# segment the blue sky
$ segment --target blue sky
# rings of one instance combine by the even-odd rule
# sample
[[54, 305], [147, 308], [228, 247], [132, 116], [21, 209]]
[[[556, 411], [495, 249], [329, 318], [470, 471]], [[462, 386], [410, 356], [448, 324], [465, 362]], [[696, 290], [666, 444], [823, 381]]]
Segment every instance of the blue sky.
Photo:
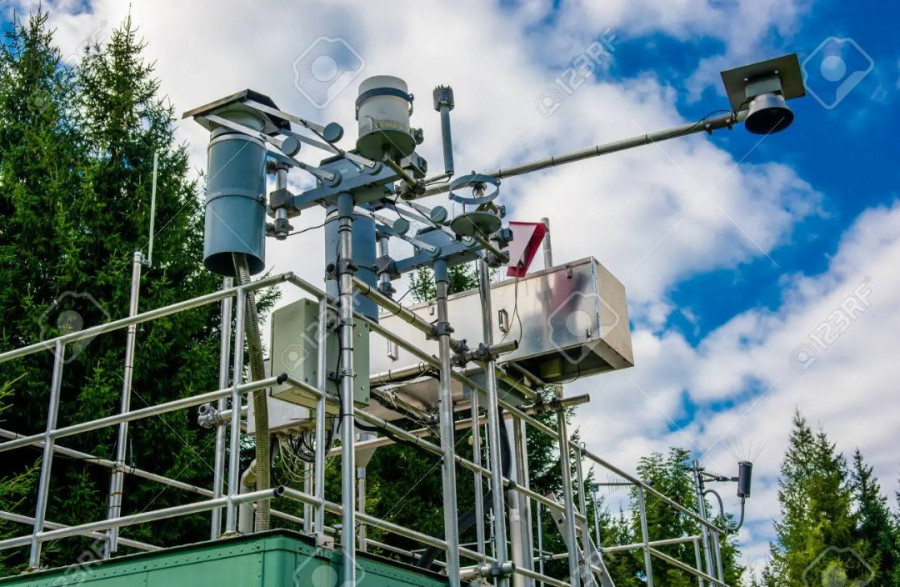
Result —
[[[900, 376], [895, 350], [900, 346], [900, 278], [900, 209], [897, 205], [900, 47], [894, 40], [898, 8], [889, 3], [818, 0], [621, 0], [461, 2], [276, 2], [265, 12], [237, 0], [134, 0], [131, 10], [166, 93], [180, 112], [249, 86], [270, 95], [284, 109], [318, 121], [340, 121], [352, 137], [355, 88], [364, 76], [387, 73], [407, 78], [414, 93], [424, 96], [439, 82], [454, 85], [457, 105], [453, 113], [457, 168], [482, 171], [694, 121], [727, 105], [718, 71], [795, 51], [811, 73], [809, 85], [826, 105], [811, 95], [789, 102], [797, 117], [790, 129], [762, 140], [742, 128], [668, 142], [503, 182], [502, 197], [515, 221], [550, 216], [557, 263], [593, 254], [622, 280], [628, 291], [636, 367], [571, 384], [566, 393], [591, 393], [593, 401], [580, 409], [576, 420], [590, 448], [629, 470], [640, 456], [675, 445], [687, 447], [712, 467], [729, 474], [739, 458], [756, 459], [755, 491], [741, 539], [747, 563], [762, 563], [777, 515], [777, 474], [795, 407], [826, 429], [845, 453], [860, 447], [879, 473], [886, 492], [897, 490], [896, 424], [900, 417], [894, 384]], [[90, 39], [102, 40], [124, 18], [127, 4], [113, 0], [77, 1], [45, 2], [65, 56]], [[347, 44], [363, 61], [349, 84], [321, 107], [313, 103], [298, 64], [322, 36]], [[268, 266], [321, 280], [323, 256], [296, 252], [321, 249], [314, 232], [269, 248]], [[543, 94], [598, 42], [609, 49], [595, 71], [550, 114], [538, 107]], [[865, 311], [810, 358], [800, 354], [849, 300], [866, 302]], [[205, 166], [206, 133], [188, 120], [177, 129], [199, 171]], [[430, 108], [416, 109], [414, 124], [425, 127], [424, 155], [438, 168], [437, 120]], [[836, 104], [832, 97], [856, 70], [862, 74]], [[836, 55], [828, 38], [851, 39]], [[27, 13], [38, 1], [21, 0], [13, 4]], [[312, 225], [320, 220], [313, 211], [301, 220]]]

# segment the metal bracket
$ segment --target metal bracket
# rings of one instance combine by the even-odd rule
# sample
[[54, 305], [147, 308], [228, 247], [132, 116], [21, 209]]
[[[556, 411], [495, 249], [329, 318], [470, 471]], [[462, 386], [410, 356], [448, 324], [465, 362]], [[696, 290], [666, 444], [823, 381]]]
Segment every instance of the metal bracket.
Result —
[[[460, 177], [450, 183], [450, 199], [463, 204], [477, 206], [490, 203], [499, 195], [500, 180], [492, 176], [474, 173]], [[475, 195], [467, 197], [456, 193], [460, 188], [470, 187]]]
[[359, 268], [354, 264], [352, 259], [343, 258], [337, 260], [336, 265], [334, 271], [337, 275], [341, 275], [346, 273], [355, 274]]
[[270, 206], [269, 214], [274, 216], [274, 210], [278, 208], [289, 207], [293, 194], [285, 188], [280, 188], [269, 193], [269, 208]]
[[449, 322], [445, 321], [439, 321], [432, 324], [432, 328], [430, 333], [425, 337], [432, 340], [434, 340], [442, 336], [450, 336], [454, 331]]
[[385, 274], [389, 275], [392, 279], [398, 279], [401, 275], [397, 269], [397, 265], [395, 260], [388, 256], [383, 256], [376, 259], [375, 266], [375, 271], [377, 275]]
[[505, 343], [500, 343], [489, 346], [480, 343], [477, 349], [471, 350], [466, 346], [464, 346], [465, 341], [460, 341], [463, 345], [452, 358], [455, 365], [464, 366], [470, 361], [485, 362], [498, 358], [501, 355], [518, 349], [518, 341], [513, 340]]

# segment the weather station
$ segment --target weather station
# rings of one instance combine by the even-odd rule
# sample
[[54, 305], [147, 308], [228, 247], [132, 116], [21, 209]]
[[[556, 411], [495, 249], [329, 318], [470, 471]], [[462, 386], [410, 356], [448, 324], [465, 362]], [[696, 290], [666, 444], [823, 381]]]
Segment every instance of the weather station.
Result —
[[[0, 585], [56, 586], [68, 569], [42, 569], [41, 552], [44, 544], [76, 535], [103, 539], [103, 557], [85, 583], [100, 586], [141, 584], [240, 585], [613, 585], [603, 558], [616, 551], [643, 551], [646, 583], [653, 586], [652, 558], [677, 567], [704, 585], [725, 585], [718, 544], [734, 527], [705, 515], [706, 478], [696, 465], [698, 504], [679, 504], [636, 477], [570, 439], [565, 410], [599, 398], [564, 395], [564, 382], [634, 366], [625, 286], [594, 257], [554, 262], [548, 222], [510, 222], [503, 201], [503, 183], [541, 170], [675, 138], [745, 125], [751, 133], [766, 135], [783, 131], [794, 119], [786, 101], [805, 94], [796, 54], [722, 72], [729, 111], [681, 126], [509, 167], [456, 174], [451, 124], [454, 96], [451, 86], [435, 87], [429, 105], [440, 115], [442, 170], [434, 175], [416, 149], [426, 140], [411, 114], [426, 111], [401, 78], [381, 74], [361, 81], [356, 102], [357, 139], [350, 146], [339, 123], [310, 121], [282, 110], [265, 94], [246, 89], [184, 113], [209, 132], [203, 264], [223, 280], [221, 291], [138, 313], [139, 279], [132, 279], [132, 313], [127, 317], [0, 354], [0, 363], [47, 351], [55, 352], [46, 432], [28, 436], [6, 431], [0, 452], [33, 445], [43, 450], [35, 516], [17, 516], [30, 532], [0, 541], [0, 549], [28, 548], [31, 570]], [[144, 408], [130, 407], [130, 384], [123, 387], [121, 409], [110, 417], [57, 428], [56, 418], [65, 347], [87, 337], [127, 330], [126, 378], [135, 354], [136, 325], [214, 302], [222, 305], [219, 389]], [[46, 519], [47, 503], [54, 498], [53, 455], [67, 453], [64, 438], [108, 426], [119, 427], [119, 444], [124, 447], [130, 422], [177, 410], [189, 410], [216, 440], [208, 486], [193, 486], [126, 465], [123, 452], [114, 460], [94, 459], [112, 475], [107, 518], [63, 527]], [[439, 458], [444, 532], [436, 537], [371, 515], [365, 510], [365, 469], [374, 450], [401, 441]], [[697, 524], [701, 536], [648, 536], [645, 510], [641, 509], [642, 542], [630, 545], [606, 544], [590, 530], [582, 461], [623, 478], [642, 500], [651, 498]], [[325, 273], [312, 282], [293, 273], [266, 274], [266, 239], [289, 240], [300, 231], [321, 231]], [[207, 512], [210, 517], [210, 542], [182, 545], [142, 543], [119, 535], [127, 526]], [[561, 457], [562, 495], [540, 494], [530, 488], [527, 441], [529, 434], [548, 435], [557, 445]], [[202, 496], [181, 506], [128, 513], [121, 510], [125, 475]], [[260, 338], [257, 292], [275, 286], [301, 290], [303, 298], [273, 310], [270, 340]], [[434, 301], [405, 306], [396, 298], [394, 283], [425, 267], [434, 280]], [[450, 295], [450, 268], [476, 263], [478, 288]], [[540, 519], [549, 513], [567, 548], [563, 553], [545, 552]], [[695, 567], [670, 557], [659, 548], [680, 541], [698, 548]], [[326, 460], [340, 461], [340, 492], [326, 491]], [[287, 483], [271, 483], [275, 455], [296, 472]], [[473, 476], [475, 498], [460, 504], [458, 477]], [[738, 484], [741, 501], [750, 495], [750, 463], [741, 463]], [[296, 194], [289, 189], [288, 174], [305, 174], [315, 185]], [[457, 431], [471, 430], [472, 460], [458, 454]], [[255, 456], [249, 466], [241, 462], [242, 436], [253, 435]], [[567, 573], [551, 577], [545, 563], [565, 559]], [[323, 224], [307, 225], [304, 211], [322, 208]], [[301, 502], [303, 517], [280, 511], [281, 502]], [[390, 543], [394, 535], [421, 546], [413, 551]], [[529, 272], [532, 260], [543, 249], [544, 269]], [[316, 166], [297, 158], [309, 150], [322, 159]], [[475, 543], [462, 545], [460, 535], [474, 529]], [[118, 556], [120, 544], [144, 553]], [[555, 413], [555, 427], [536, 416]], [[137, 255], [133, 271], [139, 278], [142, 259]], [[367, 527], [389, 538], [369, 538]]]

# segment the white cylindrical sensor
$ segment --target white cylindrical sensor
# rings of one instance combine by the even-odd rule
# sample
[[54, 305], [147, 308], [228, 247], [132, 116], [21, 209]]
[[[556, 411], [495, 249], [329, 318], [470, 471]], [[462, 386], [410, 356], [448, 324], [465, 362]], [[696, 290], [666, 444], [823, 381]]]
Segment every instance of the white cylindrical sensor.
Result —
[[372, 160], [381, 161], [387, 158], [395, 161], [408, 156], [414, 151], [416, 143], [410, 128], [410, 116], [413, 98], [405, 81], [397, 77], [385, 75], [369, 77], [360, 84], [356, 106], [359, 134], [357, 141], [357, 150], [363, 156]]

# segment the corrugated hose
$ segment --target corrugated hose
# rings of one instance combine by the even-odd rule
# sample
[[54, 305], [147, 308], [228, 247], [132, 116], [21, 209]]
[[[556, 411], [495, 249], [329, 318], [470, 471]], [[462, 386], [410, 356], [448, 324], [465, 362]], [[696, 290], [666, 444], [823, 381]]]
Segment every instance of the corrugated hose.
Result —
[[[270, 444], [269, 423], [266, 388], [252, 392], [255, 424], [256, 452], [256, 490], [270, 489]], [[257, 381], [265, 378], [263, 355], [259, 329], [258, 314], [255, 299], [255, 292], [249, 291], [246, 298], [245, 331], [250, 361], [250, 373], [251, 381]], [[244, 253], [232, 253], [238, 285], [247, 285], [250, 281], [248, 262]], [[268, 499], [263, 499], [257, 503], [257, 531], [269, 530], [270, 525], [270, 504]]]

